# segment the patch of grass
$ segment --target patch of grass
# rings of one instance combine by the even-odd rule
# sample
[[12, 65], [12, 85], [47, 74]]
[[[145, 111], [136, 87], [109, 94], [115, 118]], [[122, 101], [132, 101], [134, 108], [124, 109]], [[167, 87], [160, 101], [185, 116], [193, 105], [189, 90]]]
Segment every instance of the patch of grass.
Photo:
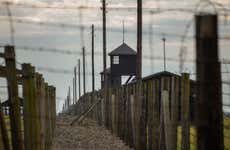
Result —
[[[196, 129], [193, 127], [191, 127], [190, 130], [190, 150], [196, 150]], [[178, 127], [178, 131], [177, 146], [177, 150], [181, 150], [182, 135], [182, 128], [180, 127]]]
[[[5, 118], [6, 128], [8, 132], [8, 136], [10, 145], [11, 145], [11, 131], [10, 120], [9, 115], [5, 115]], [[24, 130], [23, 124], [24, 126], [23, 122], [23, 118], [21, 118], [21, 125], [22, 129], [21, 133], [22, 135], [25, 133], [23, 132]], [[21, 137], [23, 138], [23, 136]]]
[[225, 150], [230, 150], [230, 118], [226, 118], [228, 117], [224, 118], [224, 138]]
[[[225, 117], [224, 120], [224, 142], [225, 150], [230, 150], [230, 118]], [[191, 127], [190, 130], [190, 149], [192, 150], [196, 150], [196, 140], [197, 136], [196, 135], [196, 131], [195, 127]], [[178, 144], [177, 142], [178, 148], [176, 149], [180, 150], [181, 146], [181, 127], [178, 127]]]

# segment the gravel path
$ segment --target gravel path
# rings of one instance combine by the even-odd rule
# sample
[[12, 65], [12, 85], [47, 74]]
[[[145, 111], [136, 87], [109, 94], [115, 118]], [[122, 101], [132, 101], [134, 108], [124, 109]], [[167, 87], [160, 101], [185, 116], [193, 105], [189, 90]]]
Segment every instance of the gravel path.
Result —
[[73, 120], [73, 117], [69, 116], [64, 116], [66, 117], [58, 117], [57, 120], [57, 127], [55, 132], [55, 136], [53, 146], [53, 150], [130, 150], [130, 148], [122, 142], [119, 138], [114, 136], [107, 130], [103, 127], [98, 126], [96, 123], [90, 120], [86, 120], [80, 125], [77, 124], [73, 126], [69, 126], [68, 124]]

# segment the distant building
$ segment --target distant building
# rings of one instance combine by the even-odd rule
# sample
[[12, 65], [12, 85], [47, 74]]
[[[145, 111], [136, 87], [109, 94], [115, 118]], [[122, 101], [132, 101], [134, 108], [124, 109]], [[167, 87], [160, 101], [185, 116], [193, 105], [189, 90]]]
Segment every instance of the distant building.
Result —
[[[136, 76], [136, 56], [137, 54], [135, 50], [134, 50], [125, 43], [124, 43], [118, 47], [111, 52], [109, 53], [110, 59], [110, 65], [111, 67], [107, 69], [106, 70], [107, 85], [110, 87], [116, 87], [121, 85], [122, 81], [122, 76], [127, 76], [131, 77], [129, 79], [134, 76]], [[101, 72], [101, 86], [103, 89], [105, 80], [104, 77], [104, 72]]]

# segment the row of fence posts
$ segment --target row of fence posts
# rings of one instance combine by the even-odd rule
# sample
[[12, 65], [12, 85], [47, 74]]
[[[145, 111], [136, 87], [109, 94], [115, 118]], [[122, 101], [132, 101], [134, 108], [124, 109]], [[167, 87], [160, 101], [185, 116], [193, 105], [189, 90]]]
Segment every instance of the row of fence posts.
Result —
[[[195, 17], [196, 23], [196, 59], [197, 79], [192, 86], [189, 78], [189, 74], [184, 73], [181, 77], [167, 77], [163, 76], [157, 79], [152, 79], [116, 88], [103, 89], [100, 91], [88, 93], [79, 98], [74, 110], [77, 116], [85, 117], [89, 117], [97, 121], [99, 124], [104, 126], [128, 144], [129, 146], [138, 150], [144, 149], [155, 150], [175, 150], [180, 149], [185, 150], [189, 150], [191, 146], [195, 147], [199, 150], [215, 149], [224, 150], [223, 135], [223, 117], [221, 91], [221, 87], [220, 64], [218, 58], [218, 32], [217, 15], [202, 14]], [[195, 102], [193, 110], [191, 110], [191, 100], [193, 97]], [[191, 112], [194, 116], [192, 123]], [[191, 90], [196, 91], [192, 94]], [[140, 97], [139, 93], [142, 93]]]
[[[54, 136], [54, 132], [56, 120], [56, 91], [55, 87], [49, 85], [44, 79], [42, 75], [36, 72], [34, 67], [29, 64], [21, 64], [22, 69], [17, 69], [16, 64], [15, 51], [13, 46], [5, 46], [5, 50], [4, 53], [0, 53], [0, 56], [5, 59], [5, 66], [0, 66], [0, 78], [6, 78], [7, 82], [8, 91], [9, 109], [9, 115], [10, 125], [5, 124], [7, 116], [4, 116], [2, 110], [0, 113], [0, 149], [9, 150], [50, 150], [52, 145], [52, 140]], [[22, 85], [23, 105], [23, 115], [21, 115], [20, 110], [20, 104], [18, 90], [18, 85]], [[10, 131], [6, 129], [10, 127]], [[11, 135], [7, 135], [10, 132]]]
[[[108, 91], [108, 96], [106, 100], [103, 99], [102, 90], [94, 93], [88, 93], [79, 100], [76, 106], [76, 115], [81, 115], [83, 112], [88, 110], [91, 105], [96, 104], [94, 108], [87, 116], [95, 120], [101, 125], [106, 126], [109, 130], [127, 143], [130, 147], [134, 148], [141, 143], [143, 144], [140, 149], [158, 149], [163, 146], [167, 146], [167, 150], [177, 150], [177, 131], [179, 126], [181, 126], [183, 135], [181, 147], [190, 146], [189, 132], [191, 125], [189, 117], [189, 107], [190, 95], [189, 91], [190, 87], [189, 74], [183, 74], [181, 79], [178, 77], [163, 77], [159, 79], [153, 79], [143, 82], [142, 85], [134, 84], [117, 88], [110, 88]], [[142, 105], [136, 98], [136, 94], [138, 86], [142, 86], [143, 94]], [[180, 113], [182, 117], [179, 121], [179, 110], [180, 106], [183, 108]], [[184, 99], [184, 101], [180, 101], [180, 99]], [[138, 120], [137, 116], [141, 117]]]

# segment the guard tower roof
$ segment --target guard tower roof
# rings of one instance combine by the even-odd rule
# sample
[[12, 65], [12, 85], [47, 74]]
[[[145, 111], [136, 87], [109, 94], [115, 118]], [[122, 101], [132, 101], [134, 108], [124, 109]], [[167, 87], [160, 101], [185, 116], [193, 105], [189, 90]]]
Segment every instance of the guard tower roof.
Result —
[[119, 47], [115, 49], [111, 52], [110, 51], [109, 56], [113, 56], [126, 55], [135, 55], [138, 53], [130, 47], [125, 43], [123, 43], [123, 44], [119, 46]]

